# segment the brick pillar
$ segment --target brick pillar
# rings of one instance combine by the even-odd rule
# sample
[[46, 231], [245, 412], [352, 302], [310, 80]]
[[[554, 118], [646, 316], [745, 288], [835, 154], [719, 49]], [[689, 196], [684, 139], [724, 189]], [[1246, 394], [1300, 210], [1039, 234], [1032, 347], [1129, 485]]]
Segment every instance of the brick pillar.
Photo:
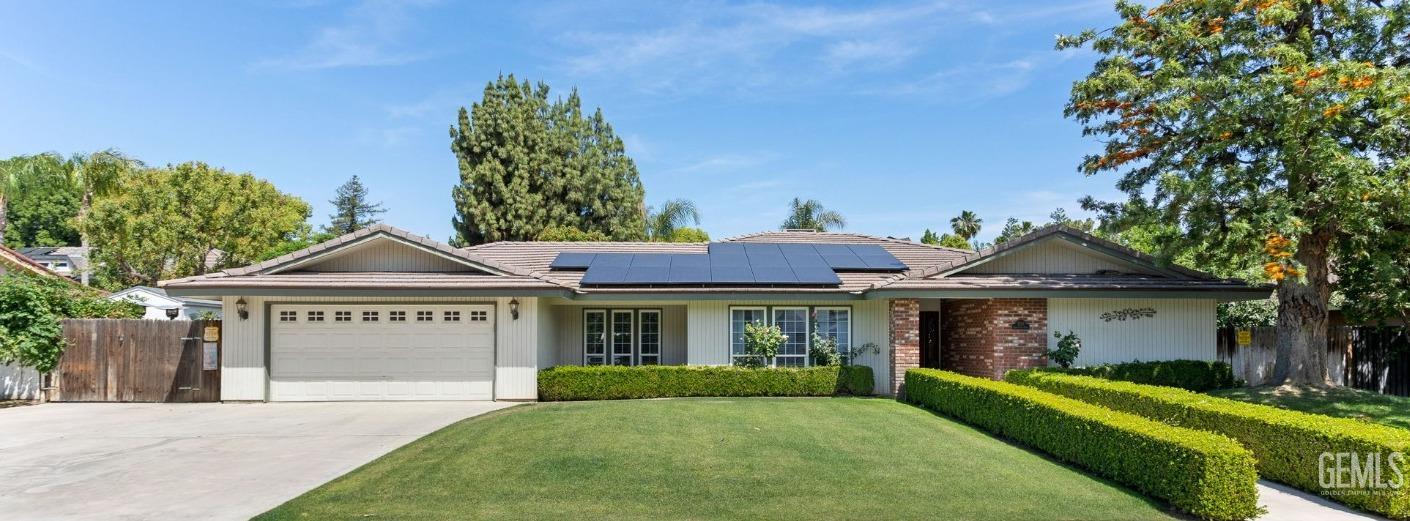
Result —
[[902, 397], [905, 370], [919, 367], [920, 359], [919, 324], [920, 302], [916, 299], [891, 299], [889, 303], [890, 373], [891, 377], [890, 388], [886, 391], [897, 397]]
[[[1001, 379], [1008, 370], [1041, 367], [1047, 366], [1047, 300], [1039, 298], [1005, 298], [992, 300], [995, 321], [993, 345], [994, 345], [994, 369], [993, 378]], [[1027, 329], [1015, 329], [1013, 325], [1021, 320], [1029, 325]]]
[[[1047, 366], [1047, 299], [1017, 298], [997, 298], [993, 299], [948, 299], [942, 302], [942, 333], [941, 337], [942, 368], [972, 376], [1001, 379], [1008, 370]], [[1014, 328], [1020, 320], [1027, 325], [1027, 329]]]

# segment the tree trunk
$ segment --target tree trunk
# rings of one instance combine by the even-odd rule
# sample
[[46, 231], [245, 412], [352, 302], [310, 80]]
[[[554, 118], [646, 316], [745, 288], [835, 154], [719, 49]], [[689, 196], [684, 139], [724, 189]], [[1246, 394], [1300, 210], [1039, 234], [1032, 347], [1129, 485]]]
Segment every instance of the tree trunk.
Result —
[[90, 269], [92, 256], [89, 247], [88, 235], [85, 229], [85, 225], [84, 221], [91, 205], [91, 193], [86, 190], [82, 197], [79, 210], [75, 219], [79, 223], [78, 230], [80, 237], [80, 245], [85, 256], [84, 263], [80, 271], [80, 280], [82, 285], [87, 286], [90, 284]]
[[1305, 269], [1305, 281], [1289, 276], [1277, 284], [1278, 312], [1276, 327], [1276, 352], [1274, 369], [1269, 381], [1271, 385], [1301, 385], [1332, 386], [1326, 367], [1328, 344], [1329, 301], [1331, 293], [1329, 278], [1329, 249], [1332, 235], [1330, 229], [1320, 228], [1300, 236], [1294, 257]]
[[8, 225], [7, 204], [7, 200], [4, 194], [0, 192], [0, 243], [2, 243], [6, 229]]

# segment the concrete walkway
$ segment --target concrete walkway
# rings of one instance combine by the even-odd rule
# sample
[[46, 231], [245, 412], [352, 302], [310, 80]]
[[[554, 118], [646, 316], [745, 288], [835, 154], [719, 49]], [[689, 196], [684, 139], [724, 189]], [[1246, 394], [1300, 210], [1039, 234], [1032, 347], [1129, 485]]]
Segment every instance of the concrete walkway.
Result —
[[1384, 518], [1360, 512], [1318, 496], [1282, 485], [1265, 481], [1258, 481], [1259, 504], [1268, 510], [1267, 514], [1257, 519], [1260, 521], [1376, 521]]
[[407, 402], [395, 403], [174, 404], [48, 404], [0, 409], [0, 518], [18, 520], [245, 520], [322, 484], [407, 443], [454, 422], [512, 405], [492, 402]]

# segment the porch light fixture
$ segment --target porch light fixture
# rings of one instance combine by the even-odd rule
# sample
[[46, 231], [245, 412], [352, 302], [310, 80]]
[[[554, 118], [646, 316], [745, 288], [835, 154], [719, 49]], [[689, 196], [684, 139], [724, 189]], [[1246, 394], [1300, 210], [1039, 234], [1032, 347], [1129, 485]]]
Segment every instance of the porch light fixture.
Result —
[[181, 311], [177, 308], [169, 308], [164, 310], [166, 317], [170, 320], [175, 320], [179, 315]]
[[512, 299], [509, 303], [509, 308], [512, 320], [517, 320], [519, 317], [519, 303], [516, 299]]
[[1012, 329], [1017, 330], [1024, 330], [1022, 331], [1030, 330], [1031, 326], [1026, 320], [1020, 319], [1011, 324]]
[[237, 314], [242, 321], [248, 318], [248, 309], [246, 301], [242, 297], [235, 302]]

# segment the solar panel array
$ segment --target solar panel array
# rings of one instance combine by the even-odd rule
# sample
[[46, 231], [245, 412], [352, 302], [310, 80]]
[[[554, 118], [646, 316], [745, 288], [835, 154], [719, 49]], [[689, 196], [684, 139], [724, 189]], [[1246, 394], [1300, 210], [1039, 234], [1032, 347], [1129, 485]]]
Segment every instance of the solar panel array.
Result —
[[837, 272], [902, 272], [908, 267], [878, 245], [738, 243], [710, 243], [706, 254], [564, 252], [559, 254], [549, 266], [554, 270], [587, 270], [580, 284], [591, 286], [724, 285], [767, 285], [834, 286], [842, 284]]

